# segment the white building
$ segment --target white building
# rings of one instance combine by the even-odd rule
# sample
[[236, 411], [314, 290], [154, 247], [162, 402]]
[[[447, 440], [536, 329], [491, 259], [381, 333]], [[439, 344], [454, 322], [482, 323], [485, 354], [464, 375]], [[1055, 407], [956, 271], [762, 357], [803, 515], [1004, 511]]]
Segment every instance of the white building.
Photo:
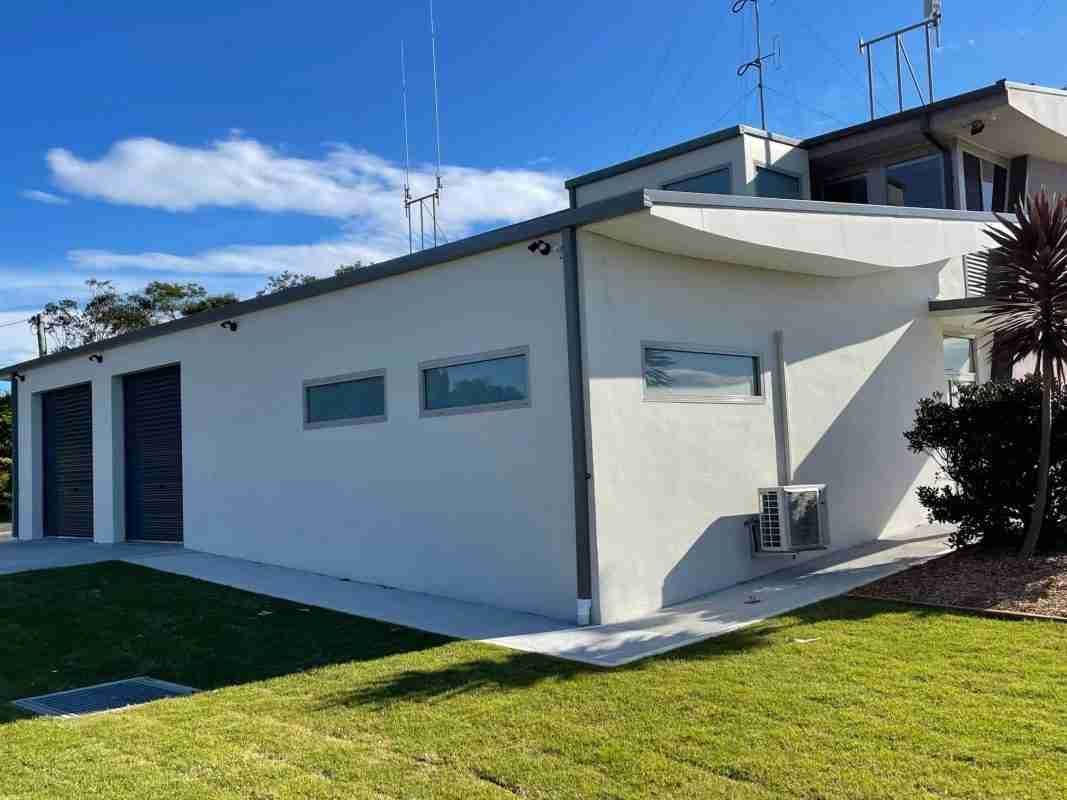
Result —
[[[569, 619], [622, 620], [757, 576], [822, 551], [862, 543], [924, 522], [914, 489], [935, 476], [931, 463], [907, 452], [902, 437], [918, 400], [956, 380], [984, 380], [998, 369], [973, 342], [983, 303], [981, 262], [963, 258], [989, 246], [983, 228], [1023, 190], [1067, 185], [1067, 92], [1002, 82], [973, 93], [802, 142], [739, 126], [572, 180], [570, 209], [306, 286], [5, 368], [16, 400], [16, 534], [21, 538], [82, 535], [105, 543], [137, 538], [181, 541], [188, 548]], [[793, 504], [793, 534], [752, 525], [763, 486], [823, 485], [818, 505]]]

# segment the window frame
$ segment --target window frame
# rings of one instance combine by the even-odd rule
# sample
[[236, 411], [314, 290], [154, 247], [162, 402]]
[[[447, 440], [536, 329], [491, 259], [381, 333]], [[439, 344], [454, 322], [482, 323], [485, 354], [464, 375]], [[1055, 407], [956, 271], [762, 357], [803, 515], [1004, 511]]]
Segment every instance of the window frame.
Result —
[[683, 189], [669, 188], [670, 185], [719, 172], [725, 171], [727, 175], [729, 191], [726, 194], [734, 194], [733, 175], [732, 165], [729, 161], [716, 166], [681, 175], [667, 180], [659, 185], [660, 190], [668, 191], [687, 192]]
[[940, 202], [938, 209], [947, 209], [948, 203], [946, 181], [946, 169], [944, 156], [941, 152], [934, 151], [896, 161], [887, 162], [882, 170], [884, 178], [882, 187], [885, 198], [885, 205], [897, 208], [929, 208], [925, 206], [910, 206], [905, 203], [898, 205], [889, 202], [890, 170], [896, 167], [904, 166], [930, 160], [937, 160], [940, 176], [938, 182]]
[[[304, 430], [313, 430], [384, 422], [388, 421], [388, 393], [386, 369], [375, 369], [305, 380], [302, 383], [302, 421]], [[383, 390], [383, 406], [385, 414], [359, 417], [349, 417], [333, 420], [326, 420], [315, 422], [310, 421], [309, 415], [310, 407], [308, 390], [317, 387], [341, 383], [356, 382], [375, 378], [382, 378]]]
[[[831, 178], [822, 182], [822, 199], [827, 202], [832, 202], [845, 203], [859, 205], [872, 205], [870, 197], [870, 184], [868, 172], [864, 171]], [[852, 201], [832, 200], [826, 200], [826, 188], [835, 184], [846, 183], [856, 181], [862, 181], [864, 188], [864, 192], [867, 199], [861, 203], [857, 203]]]
[[[805, 185], [804, 187], [805, 176], [803, 173], [783, 168], [776, 165], [773, 166], [761, 161], [753, 161], [753, 169], [752, 189], [755, 197], [764, 197], [768, 199], [801, 200], [805, 199]], [[760, 195], [756, 185], [757, 177], [760, 170], [763, 170], [796, 179], [798, 188], [798, 194], [796, 198], [780, 198]]]
[[979, 354], [977, 337], [943, 332], [942, 337], [943, 347], [945, 339], [961, 339], [969, 341], [970, 359], [973, 370], [950, 370], [943, 367], [943, 373], [947, 391], [946, 398], [950, 405], [955, 405], [956, 397], [956, 386], [962, 384], [977, 384], [981, 382], [979, 376]]
[[1000, 167], [1005, 170], [1005, 196], [1004, 203], [1006, 211], [1010, 205], [1010, 199], [1011, 159], [1002, 156], [994, 151], [986, 149], [969, 141], [957, 139], [958, 163], [959, 174], [960, 210], [967, 210], [966, 181], [964, 168], [965, 156], [969, 155], [979, 160], [979, 170], [981, 170], [981, 162], [987, 162], [996, 167]]
[[[762, 353], [750, 351], [677, 342], [668, 342], [653, 340], [643, 340], [640, 344], [639, 373], [642, 387], [643, 401], [661, 403], [700, 403], [721, 404], [766, 405], [766, 390], [768, 381], [764, 378], [764, 358]], [[747, 357], [755, 360], [755, 371], [754, 375], [757, 379], [757, 394], [712, 394], [689, 391], [674, 391], [667, 389], [656, 389], [649, 387], [645, 375], [646, 353], [647, 349], [668, 350], [705, 355], [713, 355]]]
[[[418, 398], [420, 418], [424, 418], [497, 411], [531, 407], [533, 390], [530, 347], [526, 345], [487, 351], [466, 355], [427, 360], [418, 364]], [[524, 357], [526, 366], [526, 397], [521, 400], [513, 400], [436, 409], [427, 408], [426, 385], [426, 370], [511, 358], [518, 356]]]

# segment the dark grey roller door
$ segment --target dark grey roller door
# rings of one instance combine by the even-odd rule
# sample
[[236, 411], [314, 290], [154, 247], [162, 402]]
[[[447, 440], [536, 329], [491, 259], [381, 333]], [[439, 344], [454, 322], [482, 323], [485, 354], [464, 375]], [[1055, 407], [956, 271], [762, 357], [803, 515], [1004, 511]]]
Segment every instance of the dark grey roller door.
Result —
[[123, 385], [125, 457], [126, 540], [177, 541], [183, 539], [180, 368], [176, 366], [125, 376]]
[[93, 487], [91, 389], [89, 383], [48, 392], [42, 394], [43, 506], [43, 528], [45, 536], [65, 536], [87, 538], [93, 537]]

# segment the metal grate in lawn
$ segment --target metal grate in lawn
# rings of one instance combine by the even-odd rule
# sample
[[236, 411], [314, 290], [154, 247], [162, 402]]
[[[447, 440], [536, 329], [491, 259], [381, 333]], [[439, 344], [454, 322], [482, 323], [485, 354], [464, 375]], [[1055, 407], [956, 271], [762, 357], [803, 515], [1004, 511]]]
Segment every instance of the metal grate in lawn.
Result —
[[193, 688], [146, 677], [133, 678], [16, 700], [12, 704], [23, 710], [40, 715], [67, 717], [118, 710], [162, 699], [186, 696], [197, 691]]

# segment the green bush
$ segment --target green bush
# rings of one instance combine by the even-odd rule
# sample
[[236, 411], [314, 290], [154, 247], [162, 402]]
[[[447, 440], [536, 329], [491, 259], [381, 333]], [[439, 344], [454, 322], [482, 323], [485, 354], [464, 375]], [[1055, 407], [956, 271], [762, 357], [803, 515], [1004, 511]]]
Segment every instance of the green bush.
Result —
[[[1030, 518], [1035, 491], [1040, 429], [1040, 381], [1031, 375], [1025, 379], [960, 386], [955, 405], [948, 404], [940, 393], [920, 401], [913, 428], [904, 434], [911, 451], [930, 455], [940, 466], [939, 478], [951, 483], [920, 487], [917, 494], [931, 521], [958, 526], [951, 540], [956, 548], [972, 543], [1019, 546]], [[1053, 419], [1049, 497], [1041, 541], [1041, 547], [1047, 549], [1065, 545], [1064, 529], [1067, 522], [1067, 393], [1057, 385], [1052, 398]]]

